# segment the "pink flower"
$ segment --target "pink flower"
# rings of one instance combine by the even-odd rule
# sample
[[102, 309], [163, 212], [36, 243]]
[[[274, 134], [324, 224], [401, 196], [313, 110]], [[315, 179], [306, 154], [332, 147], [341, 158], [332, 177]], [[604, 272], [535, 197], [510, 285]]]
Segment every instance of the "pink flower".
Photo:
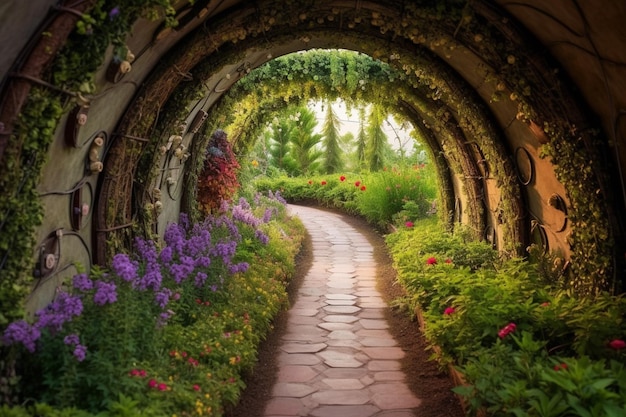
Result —
[[341, 177], [340, 175], [340, 181], [343, 182], [347, 179], [346, 178], [343, 174]]
[[615, 350], [620, 350], [626, 348], [626, 342], [623, 340], [617, 339], [615, 339], [610, 342], [609, 343], [609, 347], [610, 347]]
[[158, 390], [161, 391], [166, 391], [168, 387], [167, 386], [165, 383], [159, 383], [157, 387]]
[[414, 223], [410, 221], [406, 221], [408, 222], [405, 222], [405, 226], [408, 228], [412, 228], [414, 225]]
[[455, 308], [453, 307], [447, 307], [444, 311], [444, 315], [450, 315], [454, 313], [455, 313]]
[[200, 386], [198, 384], [194, 384], [196, 385], [193, 385], [193, 390], [196, 391], [200, 391]]
[[509, 334], [515, 331], [516, 327], [516, 324], [514, 323], [510, 323], [508, 324], [498, 332], [498, 336], [502, 339], [506, 337]]
[[149, 387], [151, 388], [155, 388], [157, 385], [157, 381], [154, 379], [150, 379], [148, 383]]
[[426, 262], [428, 266], [429, 265], [433, 265], [437, 264], [437, 261], [435, 257], [429, 257]]

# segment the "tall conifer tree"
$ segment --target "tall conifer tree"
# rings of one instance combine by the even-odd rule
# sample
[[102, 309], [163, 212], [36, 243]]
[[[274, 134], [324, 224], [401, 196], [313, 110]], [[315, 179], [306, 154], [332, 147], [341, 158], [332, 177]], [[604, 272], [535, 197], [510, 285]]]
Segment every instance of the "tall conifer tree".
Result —
[[340, 146], [339, 120], [332, 107], [331, 103], [327, 101], [327, 108], [323, 130], [323, 145], [325, 154], [325, 158], [323, 168], [324, 172], [329, 173], [335, 173], [341, 171], [343, 168], [343, 152]]

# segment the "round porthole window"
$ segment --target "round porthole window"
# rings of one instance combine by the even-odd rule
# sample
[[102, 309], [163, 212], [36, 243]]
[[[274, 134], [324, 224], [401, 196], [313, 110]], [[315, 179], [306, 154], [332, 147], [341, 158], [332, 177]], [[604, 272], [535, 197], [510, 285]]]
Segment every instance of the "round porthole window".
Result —
[[526, 149], [522, 147], [518, 147], [515, 151], [515, 161], [518, 178], [523, 185], [529, 185], [533, 181], [535, 173], [534, 170], [534, 163], [532, 158], [530, 154]]

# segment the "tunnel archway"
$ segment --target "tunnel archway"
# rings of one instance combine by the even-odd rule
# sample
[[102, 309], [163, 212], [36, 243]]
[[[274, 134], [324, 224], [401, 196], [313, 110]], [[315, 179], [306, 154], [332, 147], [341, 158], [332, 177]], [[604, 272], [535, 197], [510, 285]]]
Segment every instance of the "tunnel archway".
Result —
[[[8, 280], [32, 281], [32, 263], [36, 263], [38, 295], [32, 298], [30, 309], [45, 304], [61, 281], [60, 270], [72, 269], [72, 263], [106, 263], [108, 248], [128, 244], [128, 236], [137, 231], [137, 211], [151, 198], [152, 185], [135, 182], [155, 167], [143, 153], [157, 150], [175, 135], [188, 146], [200, 137], [205, 113], [213, 122], [204, 124], [205, 130], [222, 122], [216, 111], [236, 81], [267, 61], [291, 52], [315, 48], [344, 48], [358, 51], [387, 63], [406, 77], [398, 109], [431, 137], [433, 150], [445, 156], [450, 164], [439, 171], [452, 170], [448, 200], [466, 209], [474, 205], [474, 219], [464, 219], [479, 229], [510, 230], [501, 245], [517, 251], [538, 229], [549, 247], [570, 261], [574, 275], [590, 277], [579, 285], [590, 291], [600, 288], [618, 288], [622, 260], [624, 227], [619, 215], [623, 207], [621, 121], [615, 110], [592, 98], [596, 84], [575, 73], [575, 58], [554, 50], [556, 58], [544, 55], [544, 45], [571, 34], [568, 24], [553, 24], [545, 34], [536, 22], [559, 15], [559, 9], [544, 10], [530, 2], [511, 5], [493, 2], [450, 2], [444, 6], [435, 2], [348, 2], [331, 5], [326, 2], [293, 1], [286, 4], [274, 2], [196, 1], [193, 6], [182, 1], [168, 20], [177, 20], [178, 26], [169, 28], [161, 17], [155, 21], [134, 17], [132, 33], [124, 38], [123, 48], [107, 48], [104, 65], [97, 68], [90, 94], [76, 94], [45, 80], [47, 65], [33, 65], [35, 54], [58, 49], [73, 33], [78, 14], [57, 8], [44, 20], [44, 29], [34, 30], [33, 40], [3, 81], [2, 141], [3, 187], [25, 206], [32, 199], [41, 200], [43, 221], [21, 222], [12, 208], [4, 207], [3, 231], [35, 229], [35, 243], [25, 240], [20, 247], [28, 249], [20, 261], [2, 263]], [[56, 93], [69, 97], [64, 109], [55, 107], [46, 114], [50, 139], [39, 150], [50, 162], [34, 164], [34, 171], [25, 176], [10, 174], [14, 166], [27, 163], [30, 137], [23, 132], [36, 133], [28, 123], [15, 123], [19, 115], [34, 117], [38, 110], [25, 100]], [[592, 13], [587, 9], [562, 3], [564, 8], [600, 25], [612, 10]], [[63, 251], [52, 269], [44, 271], [40, 262], [55, 252], [63, 239]], [[72, 11], [88, 12], [91, 2], [83, 2]], [[4, 244], [4, 260], [17, 256]], [[176, 213], [180, 206], [173, 204], [163, 210]], [[30, 183], [29, 193], [24, 191], [22, 176]], [[558, 223], [563, 216], [563, 207], [567, 207], [567, 222]], [[589, 48], [580, 48], [585, 59], [589, 59]], [[599, 48], [594, 56], [604, 64]], [[121, 57], [126, 48], [136, 54]], [[180, 168], [193, 171], [192, 162]], [[52, 42], [39, 34], [51, 33]], [[96, 150], [95, 161], [88, 154]]]

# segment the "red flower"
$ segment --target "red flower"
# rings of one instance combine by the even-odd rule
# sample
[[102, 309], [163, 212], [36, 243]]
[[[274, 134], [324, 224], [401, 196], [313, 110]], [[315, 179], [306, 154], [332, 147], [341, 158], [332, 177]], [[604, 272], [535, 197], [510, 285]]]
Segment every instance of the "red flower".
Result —
[[453, 261], [449, 258], [448, 257], [445, 261], [446, 264], [451, 264], [452, 262]]
[[516, 324], [514, 323], [510, 323], [508, 324], [498, 332], [498, 336], [502, 339], [508, 335], [509, 334], [515, 331], [516, 327]]
[[360, 181], [357, 181], [354, 183], [355, 187], [359, 187], [361, 183]]
[[308, 183], [310, 185], [314, 182], [311, 180], [309, 180]]
[[429, 257], [426, 262], [428, 265], [432, 265], [437, 264], [437, 261], [435, 257]]
[[549, 306], [551, 304], [548, 302], [544, 302], [540, 304], [540, 306], [545, 307]]
[[200, 386], [196, 384], [194, 385], [193, 386], [193, 390], [196, 391], [200, 391]]
[[405, 224], [406, 227], [408, 228], [412, 228], [414, 225], [414, 223], [410, 221], [407, 221]]
[[365, 191], [366, 190], [366, 186], [364, 185], [363, 184], [360, 188], [361, 191]]
[[615, 339], [610, 342], [609, 341], [609, 345], [612, 349], [616, 350], [620, 350], [626, 348], [626, 342], [623, 340], [617, 339]]
[[321, 183], [322, 186], [326, 185], [328, 183], [324, 180], [322, 180]]
[[343, 174], [341, 177], [340, 175], [340, 181], [343, 182], [347, 179], [346, 178]]
[[566, 363], [563, 363], [555, 365], [553, 369], [556, 371], [563, 370], [567, 369], [568, 365]]
[[149, 387], [152, 388], [156, 387], [157, 385], [157, 381], [154, 379], [150, 379], [148, 383]]
[[455, 313], [455, 308], [453, 307], [447, 307], [444, 311], [444, 315], [450, 315], [454, 313]]
[[158, 390], [161, 391], [166, 391], [167, 389], [167, 385], [164, 383], [159, 383], [157, 387]]

